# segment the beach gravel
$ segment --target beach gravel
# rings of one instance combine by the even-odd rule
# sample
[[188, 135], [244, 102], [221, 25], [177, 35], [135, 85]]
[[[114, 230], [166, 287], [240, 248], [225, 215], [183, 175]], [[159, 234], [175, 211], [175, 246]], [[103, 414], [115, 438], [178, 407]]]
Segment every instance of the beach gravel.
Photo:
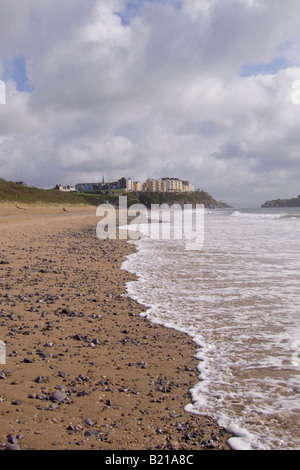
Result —
[[83, 450], [218, 450], [229, 449], [227, 442], [230, 435], [209, 417], [186, 413], [183, 408], [191, 402], [189, 390], [198, 383], [196, 344], [185, 334], [151, 323], [140, 314], [146, 308], [126, 296], [126, 282], [135, 280], [135, 276], [119, 268], [121, 264], [135, 248], [124, 240], [99, 240], [96, 236], [96, 208], [76, 207], [63, 211], [61, 207], [29, 206], [26, 211], [17, 211], [14, 206], [0, 204], [0, 233], [1, 237], [0, 272], [0, 339], [6, 344], [6, 364], [0, 366], [1, 399], [0, 404], [0, 440], [3, 450], [74, 450], [79, 448]]

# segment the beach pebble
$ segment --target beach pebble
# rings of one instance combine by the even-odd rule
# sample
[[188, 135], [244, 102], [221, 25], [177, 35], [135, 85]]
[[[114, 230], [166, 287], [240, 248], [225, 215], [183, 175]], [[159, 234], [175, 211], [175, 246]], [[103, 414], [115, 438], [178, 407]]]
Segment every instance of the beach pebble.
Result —
[[17, 406], [21, 404], [21, 401], [19, 400], [14, 400], [13, 402], [12, 400], [12, 405], [13, 405]]
[[24, 358], [23, 361], [23, 363], [31, 363], [34, 361], [28, 358]]
[[159, 379], [159, 381], [160, 385], [165, 386], [169, 385], [168, 384], [168, 381], [166, 379], [163, 378]]
[[65, 388], [65, 386], [61, 384], [59, 384], [54, 387], [56, 391], [57, 390], [64, 390]]
[[59, 390], [57, 390], [50, 396], [50, 400], [54, 402], [62, 402], [67, 398], [67, 394], [63, 391]]
[[6, 450], [13, 451], [20, 451], [21, 449], [19, 445], [17, 444], [7, 444], [5, 448]]
[[89, 426], [93, 426], [93, 423], [91, 419], [90, 418], [86, 418], [85, 420], [85, 424]]
[[37, 394], [35, 397], [35, 399], [41, 400], [45, 400], [46, 398], [46, 396], [42, 394]]
[[79, 374], [76, 379], [77, 381], [82, 382], [88, 382], [90, 380], [89, 377], [82, 375], [84, 374]]
[[7, 439], [8, 443], [13, 444], [17, 444], [18, 440], [14, 435], [10, 434], [7, 437]]
[[37, 383], [42, 383], [47, 381], [46, 377], [44, 376], [38, 376], [34, 381]]
[[51, 411], [54, 411], [59, 405], [56, 403], [52, 403], [50, 404], [48, 409]]
[[68, 375], [68, 373], [61, 371], [60, 371], [58, 375], [60, 376], [58, 377], [66, 378]]

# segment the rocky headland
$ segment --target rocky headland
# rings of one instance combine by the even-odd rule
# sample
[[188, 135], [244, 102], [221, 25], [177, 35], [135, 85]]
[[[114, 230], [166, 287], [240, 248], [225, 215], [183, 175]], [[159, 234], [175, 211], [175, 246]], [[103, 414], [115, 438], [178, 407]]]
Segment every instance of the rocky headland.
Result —
[[285, 199], [279, 199], [266, 201], [261, 207], [262, 208], [268, 208], [287, 207], [300, 207], [300, 194], [297, 198]]

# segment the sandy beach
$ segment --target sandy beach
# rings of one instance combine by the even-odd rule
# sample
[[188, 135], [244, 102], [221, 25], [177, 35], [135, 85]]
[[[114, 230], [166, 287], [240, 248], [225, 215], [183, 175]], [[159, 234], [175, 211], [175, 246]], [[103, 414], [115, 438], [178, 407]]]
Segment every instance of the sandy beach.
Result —
[[189, 390], [198, 382], [197, 361], [194, 357], [196, 346], [189, 337], [176, 331], [152, 324], [139, 314], [146, 308], [126, 296], [125, 283], [135, 277], [120, 268], [123, 261], [135, 248], [123, 240], [98, 240], [95, 230], [98, 221], [95, 207], [23, 206], [0, 204], [0, 228], [1, 240], [0, 263], [0, 339], [6, 344], [6, 363], [0, 366], [0, 449], [43, 450], [217, 450], [229, 449], [227, 442], [230, 435], [209, 418], [185, 413], [184, 408], [191, 400]]

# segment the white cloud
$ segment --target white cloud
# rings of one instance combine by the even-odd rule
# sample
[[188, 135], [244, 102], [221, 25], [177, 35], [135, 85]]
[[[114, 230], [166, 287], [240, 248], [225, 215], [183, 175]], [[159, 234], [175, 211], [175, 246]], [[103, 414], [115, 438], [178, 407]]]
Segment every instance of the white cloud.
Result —
[[[124, 0], [92, 0], [86, 3], [79, 0], [22, 0], [21, 4], [13, 0], [3, 3], [0, 25], [1, 79], [5, 74], [5, 63], [25, 56], [27, 77], [34, 91], [30, 93], [18, 92], [12, 79], [7, 82], [8, 94], [7, 105], [0, 107], [0, 163], [2, 176], [13, 180], [21, 179], [38, 186], [53, 186], [57, 183], [72, 184], [85, 180], [114, 179], [123, 175], [138, 179], [171, 175], [190, 179], [196, 187], [204, 188], [218, 198], [231, 202], [246, 201], [258, 203], [285, 191], [287, 197], [299, 192], [297, 184], [300, 108], [292, 102], [292, 82], [300, 78], [300, 68], [296, 52], [300, 41], [298, 25], [299, 5], [297, 1], [257, 0], [183, 0], [181, 9], [176, 1], [158, 2], [134, 1], [130, 9]], [[274, 74], [255, 73], [258, 65], [274, 63], [278, 64]], [[244, 65], [251, 68], [253, 76], [240, 76]], [[290, 65], [280, 71], [279, 62]], [[7, 28], [9, 24], [18, 25], [18, 29]]]

